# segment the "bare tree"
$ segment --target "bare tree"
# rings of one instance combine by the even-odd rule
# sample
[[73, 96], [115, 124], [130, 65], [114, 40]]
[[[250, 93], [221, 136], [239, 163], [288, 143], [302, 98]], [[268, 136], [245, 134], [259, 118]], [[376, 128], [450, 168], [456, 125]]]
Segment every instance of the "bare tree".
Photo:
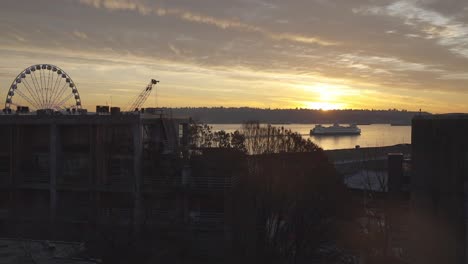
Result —
[[379, 154], [370, 150], [365, 152], [359, 167], [359, 172], [362, 177], [362, 196], [360, 208], [363, 217], [360, 223], [361, 235], [363, 238], [363, 248], [364, 254], [370, 263], [396, 263], [404, 255], [397, 255], [392, 250], [392, 237], [395, 231], [395, 222], [393, 218], [395, 214], [401, 215], [403, 212], [398, 209], [398, 204], [402, 202], [399, 197], [389, 190], [388, 176], [386, 171], [378, 170], [375, 168], [385, 168], [384, 164], [385, 160], [379, 160]]
[[251, 121], [244, 124], [240, 130], [240, 132], [245, 138], [245, 145], [248, 153], [254, 155], [258, 154], [279, 153], [311, 152], [321, 149], [309, 139], [305, 139], [298, 133], [282, 127], [276, 127], [269, 125], [263, 125], [256, 121]]
[[206, 124], [200, 124], [192, 123], [189, 128], [189, 135], [191, 142], [191, 147], [194, 148], [202, 148], [213, 147], [214, 139], [214, 135], [212, 131], [212, 127]]
[[[301, 263], [314, 258], [320, 258], [329, 261], [334, 258], [342, 257], [335, 248], [330, 249], [324, 254], [323, 246], [332, 244], [335, 240], [334, 226], [339, 215], [345, 205], [344, 198], [344, 186], [322, 149], [308, 139], [304, 139], [301, 135], [283, 127], [274, 127], [270, 125], [263, 125], [258, 122], [246, 122], [239, 130], [229, 134], [223, 131], [212, 132], [210, 127], [205, 125], [193, 128], [194, 136], [194, 146], [203, 147], [211, 147], [234, 148], [248, 154], [248, 172], [241, 181], [241, 190], [238, 199], [241, 207], [246, 207], [245, 203], [253, 204], [252, 211], [240, 211], [241, 215], [255, 217], [255, 236], [237, 234], [256, 240], [255, 250], [239, 250], [252, 253], [246, 256], [248, 260], [252, 260], [256, 263]], [[251, 229], [239, 230], [239, 232], [252, 233]]]
[[314, 258], [329, 259], [342, 257], [333, 248], [328, 256], [324, 256], [323, 249], [324, 245], [333, 244], [336, 238], [334, 231], [337, 218], [345, 205], [343, 201], [345, 190], [342, 180], [336, 174], [333, 166], [329, 161], [322, 149], [309, 140], [305, 139], [299, 134], [283, 128], [273, 127], [269, 125], [262, 125], [257, 122], [245, 123], [239, 133], [245, 137], [245, 147], [249, 154], [248, 159], [248, 175], [244, 178], [243, 194], [253, 200], [257, 231], [256, 256], [255, 263], [302, 263]]
[[305, 153], [284, 153], [266, 154], [249, 156], [249, 185], [252, 196], [257, 223], [257, 263], [301, 263], [314, 258], [341, 257], [335, 249], [335, 255], [324, 256], [321, 251], [324, 246], [333, 244], [336, 239], [335, 225], [345, 205], [344, 198], [345, 190], [341, 180], [337, 176], [332, 165], [328, 161], [322, 151]]
[[215, 132], [214, 133], [213, 139], [215, 146], [216, 146], [220, 148], [231, 148], [231, 134], [226, 132], [223, 130]]

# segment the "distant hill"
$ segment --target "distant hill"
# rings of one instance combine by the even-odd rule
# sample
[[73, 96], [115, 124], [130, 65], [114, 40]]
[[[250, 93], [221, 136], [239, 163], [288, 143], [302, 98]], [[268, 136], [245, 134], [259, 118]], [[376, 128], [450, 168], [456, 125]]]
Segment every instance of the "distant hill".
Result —
[[403, 110], [331, 110], [327, 111], [306, 109], [266, 109], [243, 107], [236, 108], [214, 107], [210, 108], [206, 107], [198, 107], [196, 108], [189, 107], [185, 108], [165, 108], [167, 113], [172, 113], [173, 116], [177, 116], [190, 117], [198, 122], [223, 124], [232, 123], [242, 123], [246, 121], [256, 120], [265, 123], [332, 123], [336, 122], [341, 123], [355, 123], [359, 124], [372, 123], [387, 123], [410, 124], [413, 116], [421, 114], [426, 115], [430, 114], [422, 111], [422, 113]]

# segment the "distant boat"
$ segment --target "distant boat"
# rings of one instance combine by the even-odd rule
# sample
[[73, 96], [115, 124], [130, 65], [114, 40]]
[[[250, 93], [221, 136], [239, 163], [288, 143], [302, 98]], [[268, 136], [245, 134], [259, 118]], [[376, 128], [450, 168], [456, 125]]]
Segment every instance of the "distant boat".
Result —
[[310, 131], [310, 135], [360, 135], [361, 133], [361, 129], [354, 124], [352, 124], [348, 126], [340, 126], [339, 124], [335, 123], [334, 125], [329, 127], [325, 127], [321, 125], [317, 125], [312, 129]]

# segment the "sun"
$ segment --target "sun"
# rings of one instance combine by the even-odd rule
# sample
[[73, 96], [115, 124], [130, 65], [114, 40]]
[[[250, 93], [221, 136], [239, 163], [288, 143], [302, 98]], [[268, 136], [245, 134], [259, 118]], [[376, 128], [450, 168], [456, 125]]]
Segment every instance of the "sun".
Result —
[[313, 109], [320, 109], [325, 111], [345, 108], [346, 106], [345, 104], [340, 102], [342, 98], [343, 94], [343, 88], [339, 86], [323, 83], [319, 83], [321, 84], [316, 84], [312, 86], [307, 87], [308, 92], [315, 94], [315, 98], [309, 101], [302, 102], [306, 108]]

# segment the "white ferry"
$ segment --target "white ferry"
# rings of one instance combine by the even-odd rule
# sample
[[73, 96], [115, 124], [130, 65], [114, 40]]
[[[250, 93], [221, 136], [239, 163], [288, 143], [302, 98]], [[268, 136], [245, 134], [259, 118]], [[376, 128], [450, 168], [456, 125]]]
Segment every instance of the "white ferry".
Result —
[[311, 129], [310, 131], [310, 135], [360, 135], [361, 133], [361, 129], [354, 124], [352, 124], [348, 126], [340, 126], [339, 124], [335, 123], [334, 125], [329, 127], [325, 127], [321, 125], [316, 125], [315, 128]]

